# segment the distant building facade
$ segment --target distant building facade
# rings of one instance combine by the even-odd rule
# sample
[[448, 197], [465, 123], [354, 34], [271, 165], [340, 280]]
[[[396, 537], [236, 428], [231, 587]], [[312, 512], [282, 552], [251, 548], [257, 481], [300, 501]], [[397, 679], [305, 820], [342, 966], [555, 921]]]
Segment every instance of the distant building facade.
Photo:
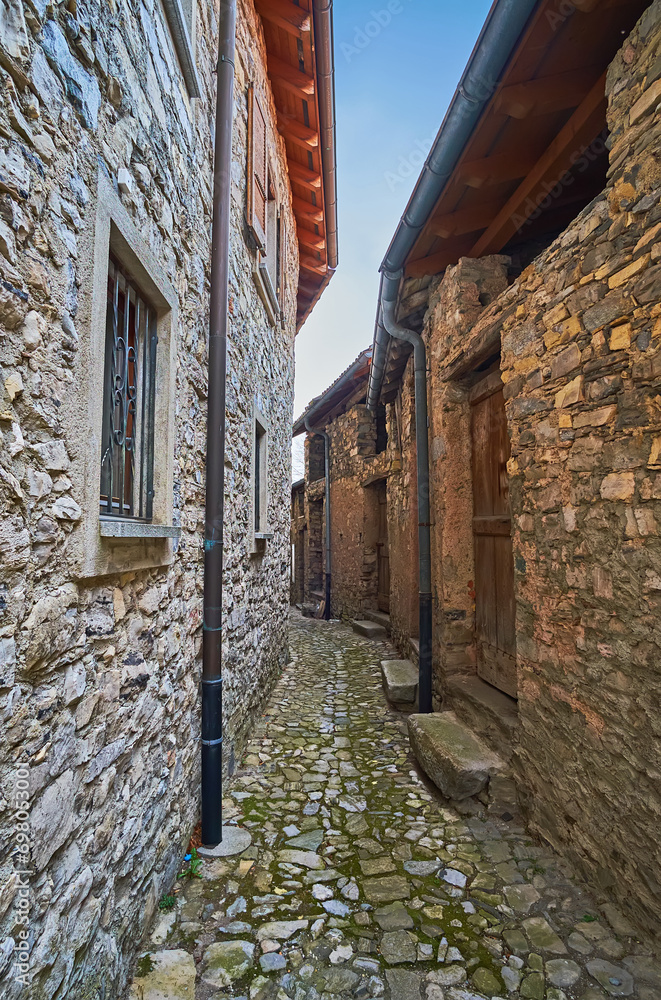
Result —
[[[0, 468], [2, 477], [0, 531], [0, 785], [3, 870], [0, 877], [0, 992], [6, 998], [121, 996], [134, 955], [164, 893], [171, 888], [199, 812], [199, 760], [207, 350], [217, 11], [207, 0], [152, 0], [128, 5], [90, 0], [64, 6], [26, 0], [0, 10], [0, 59], [4, 97], [0, 109]], [[311, 4], [299, 4], [282, 27], [282, 4], [239, 0], [236, 57], [227, 413], [224, 633], [225, 768], [232, 770], [248, 728], [287, 657], [290, 459], [294, 337], [332, 273], [330, 195], [319, 149], [321, 90], [313, 56], [314, 19]], [[15, 840], [14, 817], [19, 806], [29, 812], [29, 856]], [[291, 73], [269, 73], [269, 59], [287, 66], [294, 51]], [[27, 898], [18, 869], [30, 871]], [[27, 911], [29, 936], [19, 933]]]

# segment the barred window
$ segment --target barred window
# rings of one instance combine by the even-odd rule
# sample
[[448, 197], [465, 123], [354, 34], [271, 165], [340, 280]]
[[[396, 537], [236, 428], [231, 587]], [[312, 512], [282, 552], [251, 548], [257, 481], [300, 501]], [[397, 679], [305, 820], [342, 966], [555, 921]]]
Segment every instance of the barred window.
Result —
[[154, 422], [157, 340], [156, 311], [111, 256], [109, 265], [107, 299], [100, 502], [100, 513], [104, 515], [150, 521], [152, 517], [154, 490]]

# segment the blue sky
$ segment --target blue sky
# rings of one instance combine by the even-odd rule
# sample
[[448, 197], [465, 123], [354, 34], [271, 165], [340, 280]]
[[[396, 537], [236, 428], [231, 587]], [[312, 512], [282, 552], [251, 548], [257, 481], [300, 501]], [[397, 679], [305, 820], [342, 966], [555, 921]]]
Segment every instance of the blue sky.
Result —
[[313, 397], [323, 391], [372, 340], [379, 267], [490, 7], [490, 0], [334, 0], [340, 268], [297, 338], [296, 354], [296, 417]]

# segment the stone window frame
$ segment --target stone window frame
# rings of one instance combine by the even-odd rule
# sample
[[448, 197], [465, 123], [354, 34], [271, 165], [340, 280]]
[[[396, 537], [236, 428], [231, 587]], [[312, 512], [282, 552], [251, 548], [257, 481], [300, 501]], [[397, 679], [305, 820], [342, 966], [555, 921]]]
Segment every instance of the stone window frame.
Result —
[[[137, 230], [104, 172], [98, 169], [96, 210], [85, 232], [81, 245], [80, 308], [76, 318], [79, 336], [80, 392], [75, 401], [66, 440], [74, 457], [72, 464], [73, 477], [80, 486], [83, 516], [71, 539], [72, 568], [77, 577], [82, 579], [170, 564], [173, 558], [175, 541], [182, 530], [173, 524], [176, 352], [178, 321], [178, 301], [176, 293], [162, 266]], [[154, 492], [152, 521], [147, 523], [128, 518], [104, 517], [99, 512], [99, 490], [101, 466], [108, 268], [111, 254], [134, 279], [155, 309], [158, 344], [156, 355], [156, 401], [154, 427]]]
[[[251, 442], [251, 471], [250, 480], [251, 500], [250, 505], [251, 519], [250, 523], [251, 543], [250, 549], [252, 554], [260, 553], [264, 548], [267, 541], [273, 539], [274, 535], [269, 526], [269, 485], [268, 474], [269, 468], [270, 432], [269, 423], [256, 403], [253, 410]], [[256, 531], [256, 513], [257, 487], [258, 481], [261, 488], [259, 497], [260, 531]], [[262, 441], [259, 449], [259, 457], [256, 444], [259, 435]], [[257, 464], [259, 458], [259, 479], [257, 475]]]
[[163, 7], [175, 50], [190, 99], [201, 98], [201, 88], [196, 66], [197, 6], [197, 0], [162, 0]]

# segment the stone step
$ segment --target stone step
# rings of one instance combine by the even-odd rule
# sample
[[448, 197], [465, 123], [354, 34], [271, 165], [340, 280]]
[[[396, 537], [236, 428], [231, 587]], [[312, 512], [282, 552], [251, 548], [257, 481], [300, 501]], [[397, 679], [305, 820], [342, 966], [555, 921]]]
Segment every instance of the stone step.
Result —
[[351, 622], [351, 626], [354, 632], [362, 636], [372, 639], [380, 640], [388, 638], [386, 631], [383, 626], [368, 620], [356, 620]]
[[389, 634], [390, 628], [390, 617], [387, 613], [376, 610], [363, 610], [364, 618], [382, 626]]
[[489, 746], [505, 759], [509, 761], [518, 734], [519, 722], [517, 702], [478, 677], [455, 677], [448, 680], [446, 690], [448, 706], [468, 728], [479, 734]]
[[504, 773], [506, 764], [457, 718], [453, 711], [439, 713], [410, 715], [408, 719], [408, 728], [411, 745], [420, 766], [439, 789], [448, 799], [459, 801], [479, 794], [486, 786], [490, 778]]
[[409, 638], [409, 643], [410, 657], [412, 662], [417, 666], [419, 665], [419, 638]]
[[381, 661], [381, 670], [383, 686], [388, 700], [397, 707], [404, 706], [410, 708], [416, 703], [418, 688], [418, 670], [410, 660], [393, 659]]

